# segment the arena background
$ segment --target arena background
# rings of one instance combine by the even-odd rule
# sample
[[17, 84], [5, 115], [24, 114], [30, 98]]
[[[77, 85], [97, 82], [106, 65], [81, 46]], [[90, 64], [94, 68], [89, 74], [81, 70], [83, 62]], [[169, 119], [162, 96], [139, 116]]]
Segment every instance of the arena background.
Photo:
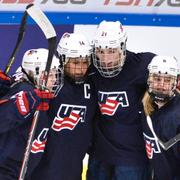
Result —
[[[19, 25], [23, 12], [28, 4], [31, 3], [37, 4], [46, 14], [50, 20], [54, 25], [59, 39], [64, 32], [71, 32], [75, 31], [84, 33], [91, 40], [93, 36], [96, 25], [103, 20], [120, 20], [126, 29], [128, 36], [127, 49], [135, 52], [150, 51], [158, 54], [174, 56], [180, 61], [180, 53], [179, 49], [180, 35], [180, 0], [99, 0], [0, 0], [0, 69], [4, 70], [10, 56], [15, 45], [18, 34]], [[25, 51], [30, 48], [47, 47], [47, 43], [45, 38], [40, 29], [35, 24], [32, 19], [29, 18], [25, 36], [21, 48], [18, 53], [15, 61], [10, 72], [11, 75], [21, 63], [22, 56]], [[84, 164], [87, 165], [87, 157]]]

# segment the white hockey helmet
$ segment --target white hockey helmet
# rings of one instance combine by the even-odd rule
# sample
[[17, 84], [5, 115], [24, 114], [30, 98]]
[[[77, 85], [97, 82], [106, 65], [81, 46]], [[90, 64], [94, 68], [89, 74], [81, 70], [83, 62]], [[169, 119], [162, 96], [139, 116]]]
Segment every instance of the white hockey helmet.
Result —
[[[175, 91], [177, 86], [177, 80], [179, 72], [179, 69], [177, 60], [175, 57], [163, 56], [155, 56], [152, 60], [148, 66], [149, 73], [148, 82], [148, 90], [150, 94], [155, 101], [160, 101], [164, 102], [169, 100], [170, 99], [175, 95]], [[155, 77], [159, 80], [158, 85], [162, 84], [162, 85], [164, 89], [166, 85], [168, 87], [170, 88], [168, 90], [155, 87], [154, 85]], [[163, 84], [160, 82], [160, 78], [162, 78], [164, 79]]]
[[92, 48], [89, 43], [85, 36], [81, 34], [77, 33], [64, 33], [62, 37], [59, 42], [57, 49], [58, 54], [60, 55], [64, 55], [66, 57], [65, 61], [65, 65], [67, 63], [69, 59], [68, 58], [88, 57], [92, 54]]
[[[35, 84], [39, 85], [43, 85], [40, 83], [40, 79], [42, 76], [42, 72], [43, 74], [45, 70], [48, 57], [48, 50], [43, 48], [38, 48], [40, 49], [30, 49], [26, 51], [23, 57], [22, 64], [22, 66], [23, 70], [28, 74], [26, 75], [30, 75], [33, 77]], [[52, 61], [51, 68], [49, 69], [53, 70], [52, 69], [56, 71], [57, 74], [59, 71], [59, 59], [54, 56]], [[57, 81], [59, 81], [58, 77], [60, 76], [56, 74], [56, 77]], [[58, 86], [60, 82], [56, 82], [56, 86]], [[50, 72], [51, 74], [51, 71]]]
[[94, 43], [95, 47], [98, 47], [103, 49], [108, 48], [114, 48], [121, 47], [122, 42], [124, 44], [125, 44], [127, 39], [127, 36], [125, 31], [121, 23], [118, 21], [112, 22], [114, 21], [105, 21], [105, 20], [101, 22], [97, 28], [97, 30], [94, 39]]
[[175, 57], [163, 56], [155, 56], [152, 60], [148, 66], [149, 73], [155, 73], [171, 75], [176, 77], [179, 73], [179, 70], [177, 60]]
[[[104, 21], [101, 22], [97, 28], [97, 30], [94, 39], [94, 43], [95, 53], [93, 57], [93, 61], [95, 66], [103, 77], [113, 77], [117, 75], [121, 71], [122, 67], [124, 64], [126, 53], [126, 46], [127, 36], [125, 31], [120, 22], [118, 21], [112, 22], [114, 21], [109, 21], [109, 22], [104, 20]], [[113, 65], [110, 67], [106, 67], [104, 60], [101, 59], [97, 57], [97, 50], [100, 51], [102, 50], [100, 49], [119, 49], [119, 54], [120, 56], [111, 63]]]
[[[59, 42], [57, 49], [58, 56], [60, 57], [61, 65], [64, 69], [64, 74], [71, 80], [77, 84], [80, 84], [84, 82], [87, 76], [87, 68], [88, 68], [91, 63], [92, 48], [89, 43], [87, 39], [84, 35], [77, 33], [64, 33], [62, 37]], [[70, 62], [74, 63], [74, 61], [76, 61], [75, 66], [70, 68], [69, 66]], [[78, 71], [83, 73], [77, 74]], [[87, 62], [83, 64], [83, 62]], [[85, 72], [86, 72], [85, 75], [84, 72]]]

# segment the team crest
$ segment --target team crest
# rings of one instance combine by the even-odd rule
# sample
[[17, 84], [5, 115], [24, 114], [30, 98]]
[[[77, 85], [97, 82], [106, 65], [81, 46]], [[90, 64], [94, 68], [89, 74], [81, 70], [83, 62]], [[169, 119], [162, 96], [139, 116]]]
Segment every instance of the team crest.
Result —
[[53, 121], [52, 128], [52, 129], [56, 131], [60, 131], [64, 129], [73, 130], [78, 123], [79, 121], [83, 122], [85, 121], [86, 113], [86, 106], [71, 105], [65, 104], [61, 104], [61, 105], [56, 116]]
[[44, 152], [45, 147], [47, 140], [47, 135], [49, 128], [44, 128], [40, 133], [38, 137], [36, 137], [38, 138], [34, 140], [32, 144], [31, 152], [34, 153]]
[[161, 153], [161, 151], [159, 145], [157, 141], [154, 137], [150, 137], [148, 136], [144, 133], [143, 132], [145, 143], [146, 143], [145, 148], [146, 146], [146, 152], [149, 159], [152, 159], [153, 157], [153, 153]]
[[126, 92], [125, 91], [119, 92], [105, 92], [99, 91], [98, 94], [98, 101], [101, 113], [106, 115], [113, 116], [115, 113], [118, 107], [120, 106], [124, 108], [124, 107], [128, 107], [129, 105], [129, 104]]

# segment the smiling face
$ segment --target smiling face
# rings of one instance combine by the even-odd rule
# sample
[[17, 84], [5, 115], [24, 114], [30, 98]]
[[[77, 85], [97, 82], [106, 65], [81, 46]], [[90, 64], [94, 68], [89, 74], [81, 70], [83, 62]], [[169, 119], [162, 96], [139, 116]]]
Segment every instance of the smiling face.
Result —
[[159, 101], [163, 102], [167, 101], [172, 97], [173, 97], [176, 87], [176, 77], [171, 75], [155, 73], [151, 73], [153, 74], [149, 74], [148, 83], [148, 90], [154, 99], [155, 101]]
[[176, 81], [176, 77], [170, 76], [172, 75], [160, 74], [152, 74], [149, 78], [149, 86], [152, 90], [153, 91], [158, 93], [167, 94], [167, 95], [170, 94], [174, 87], [175, 81]]
[[[47, 89], [48, 89], [52, 92], [54, 92], [59, 84], [60, 83], [59, 80], [59, 72], [56, 68], [52, 68], [54, 69], [51, 69], [49, 73], [48, 78], [46, 85]], [[36, 83], [40, 86], [44, 86], [45, 84], [45, 80], [43, 79], [44, 77], [44, 72], [42, 72], [40, 76], [39, 81]]]

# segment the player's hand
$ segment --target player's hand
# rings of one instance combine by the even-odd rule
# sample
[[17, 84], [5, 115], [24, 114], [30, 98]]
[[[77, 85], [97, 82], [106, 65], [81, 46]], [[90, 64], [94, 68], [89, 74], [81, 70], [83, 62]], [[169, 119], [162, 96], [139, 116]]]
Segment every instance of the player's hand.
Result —
[[44, 91], [36, 89], [34, 91], [37, 97], [40, 98], [40, 103], [37, 107], [36, 109], [39, 110], [43, 111], [47, 111], [49, 108], [49, 102], [53, 97], [54, 99], [54, 95], [48, 91]]
[[9, 82], [11, 80], [10, 77], [9, 77], [4, 73], [0, 70], [0, 81]]
[[30, 113], [34, 113], [37, 110], [43, 111], [47, 111], [49, 108], [49, 102], [54, 96], [53, 94], [47, 91], [43, 91], [38, 89], [35, 89], [31, 91], [22, 91], [16, 94], [16, 105], [18, 110], [20, 114], [24, 116]]
[[12, 81], [10, 77], [9, 77], [0, 70], [0, 96], [3, 96], [10, 88], [11, 83], [12, 85]]

